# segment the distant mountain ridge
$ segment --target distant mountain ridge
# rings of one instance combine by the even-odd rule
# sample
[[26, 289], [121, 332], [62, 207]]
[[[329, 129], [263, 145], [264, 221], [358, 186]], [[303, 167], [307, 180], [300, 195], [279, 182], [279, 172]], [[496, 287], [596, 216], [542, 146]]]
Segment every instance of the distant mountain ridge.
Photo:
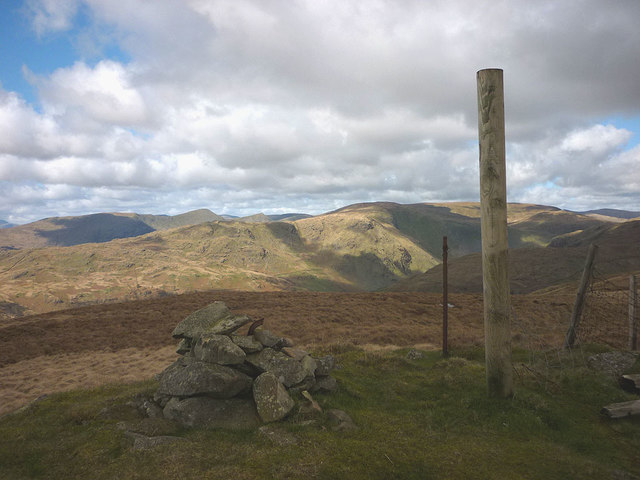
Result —
[[583, 212], [577, 212], [586, 215], [598, 215], [610, 217], [615, 218], [625, 219], [629, 219], [640, 218], [640, 211], [631, 211], [605, 208], [605, 209], [590, 210]]
[[[175, 228], [166, 216], [153, 216], [157, 229], [145, 234], [98, 243], [85, 243], [73, 246], [16, 250], [0, 249], [0, 301], [17, 304], [31, 313], [102, 301], [118, 301], [149, 295], [216, 289], [269, 290], [316, 290], [369, 291], [389, 288], [394, 284], [403, 289], [421, 289], [423, 271], [440, 284], [436, 272], [442, 256], [442, 236], [448, 236], [452, 269], [457, 265], [460, 279], [476, 288], [480, 246], [480, 212], [478, 203], [416, 204], [406, 205], [388, 202], [377, 202], [351, 205], [332, 212], [291, 221], [270, 221], [267, 215], [252, 216], [244, 219], [208, 221]], [[540, 205], [508, 204], [509, 232], [512, 256], [524, 270], [513, 280], [525, 282], [517, 288], [545, 287], [551, 277], [562, 278], [566, 269], [579, 270], [585, 254], [573, 249], [545, 247], [566, 237], [574, 241], [586, 232], [596, 232], [615, 226], [627, 225]], [[66, 220], [66, 228], [89, 221], [103, 225], [100, 240], [107, 237], [108, 225], [126, 222], [132, 227], [151, 229], [142, 216], [133, 214], [97, 214], [91, 218], [75, 217]], [[49, 236], [62, 243], [63, 235], [49, 218]], [[200, 211], [188, 221], [196, 221], [215, 213]], [[539, 261], [546, 265], [539, 277], [535, 274]]]
[[174, 216], [131, 213], [100, 213], [68, 217], [53, 217], [22, 225], [16, 226], [0, 220], [0, 244], [0, 248], [10, 249], [37, 248], [51, 246], [70, 246], [88, 243], [104, 243], [115, 239], [133, 237], [148, 233], [215, 221], [237, 221], [251, 223], [264, 223], [274, 221], [287, 221], [310, 217], [310, 215], [293, 213], [268, 216], [261, 213], [241, 218], [218, 215], [207, 209], [199, 209]]

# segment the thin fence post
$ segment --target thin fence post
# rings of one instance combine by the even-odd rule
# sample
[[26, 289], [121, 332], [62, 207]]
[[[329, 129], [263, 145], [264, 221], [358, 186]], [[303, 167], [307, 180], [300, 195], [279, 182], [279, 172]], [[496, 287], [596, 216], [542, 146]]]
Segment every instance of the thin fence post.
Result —
[[499, 69], [484, 69], [477, 72], [477, 82], [481, 218], [485, 355], [487, 386], [489, 397], [509, 397], [513, 395], [513, 369], [511, 357], [511, 313], [508, 268], [507, 209], [505, 132], [503, 71]]
[[443, 331], [442, 352], [444, 357], [448, 357], [448, 251], [447, 236], [443, 236]]
[[636, 276], [632, 275], [630, 276], [629, 297], [629, 345], [628, 343], [629, 350], [637, 350], [637, 332], [638, 328], [637, 313], [638, 300]]
[[597, 245], [591, 243], [588, 253], [576, 298], [573, 309], [569, 328], [565, 337], [564, 348], [569, 348], [573, 347], [575, 341], [577, 329], [580, 322], [586, 294], [591, 280], [595, 256], [598, 249]]

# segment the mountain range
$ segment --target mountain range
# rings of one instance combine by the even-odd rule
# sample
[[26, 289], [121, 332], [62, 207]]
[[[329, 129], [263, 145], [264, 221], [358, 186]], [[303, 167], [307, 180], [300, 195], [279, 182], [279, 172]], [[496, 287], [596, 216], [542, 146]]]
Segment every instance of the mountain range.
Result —
[[[478, 203], [418, 204], [405, 205], [387, 202], [355, 204], [318, 216], [296, 214], [272, 218], [262, 214], [238, 219], [225, 219], [205, 209], [174, 216], [106, 213], [75, 217], [52, 218], [0, 231], [0, 299], [0, 308], [7, 312], [35, 313], [89, 303], [117, 301], [150, 296], [210, 289], [355, 291], [387, 289], [406, 290], [438, 290], [441, 286], [442, 236], [448, 236], [450, 266], [449, 275], [452, 291], [481, 291], [480, 245], [480, 211]], [[603, 244], [603, 258], [613, 254], [639, 258], [640, 220], [625, 221], [598, 213], [580, 214], [542, 205], [510, 204], [508, 208], [512, 290], [516, 293], [532, 291], [575, 280], [571, 275], [580, 271], [588, 243], [595, 241]], [[632, 261], [609, 270], [612, 275], [640, 268]]]

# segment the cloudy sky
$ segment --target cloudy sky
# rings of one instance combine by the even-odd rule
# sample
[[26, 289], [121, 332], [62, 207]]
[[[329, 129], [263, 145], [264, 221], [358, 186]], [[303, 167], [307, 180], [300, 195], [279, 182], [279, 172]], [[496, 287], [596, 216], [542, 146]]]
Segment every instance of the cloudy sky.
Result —
[[228, 214], [303, 212], [316, 214], [356, 202], [384, 200], [405, 203], [465, 200], [478, 199], [476, 71], [483, 68], [504, 68], [509, 200], [552, 205], [575, 210], [609, 207], [640, 211], [640, 0], [492, 0], [126, 0], [0, 0], [0, 218], [18, 224], [45, 217], [115, 211], [176, 214], [201, 207]]

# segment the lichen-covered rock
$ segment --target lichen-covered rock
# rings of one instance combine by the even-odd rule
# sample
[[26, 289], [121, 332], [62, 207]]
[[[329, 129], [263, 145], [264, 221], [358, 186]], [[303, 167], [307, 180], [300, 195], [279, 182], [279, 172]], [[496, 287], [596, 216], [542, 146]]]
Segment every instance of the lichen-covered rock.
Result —
[[212, 335], [216, 334], [223, 335], [232, 333], [242, 326], [252, 321], [247, 315], [234, 315], [228, 308], [224, 302], [217, 301], [187, 316], [182, 322], [177, 325], [172, 334], [174, 338], [187, 338], [196, 339], [205, 335]]
[[596, 370], [601, 371], [614, 377], [617, 377], [626, 372], [633, 366], [638, 356], [637, 352], [612, 351], [590, 356], [587, 360], [589, 367]]
[[226, 335], [209, 335], [200, 337], [193, 348], [193, 354], [196, 359], [206, 362], [224, 365], [232, 365], [241, 364], [245, 361], [246, 355], [244, 351], [238, 346]]
[[264, 372], [271, 372], [287, 387], [300, 383], [305, 377], [305, 372], [301, 364], [283, 353], [270, 348], [266, 348], [255, 354], [247, 355], [247, 362]]
[[316, 358], [317, 367], [315, 371], [315, 376], [328, 376], [335, 367], [336, 363], [335, 358], [331, 355], [327, 355], [327, 356]]
[[309, 355], [307, 355], [300, 361], [305, 377], [314, 376], [317, 368], [317, 364], [316, 360]]
[[167, 404], [164, 409], [164, 417], [183, 426], [192, 427], [222, 428], [236, 430], [252, 429], [262, 424], [254, 403], [251, 399], [240, 398], [222, 399], [215, 399], [207, 397], [191, 397], [182, 400], [174, 397]]
[[256, 340], [253, 335], [246, 336], [238, 335], [231, 335], [231, 340], [246, 353], [256, 353], [260, 351], [264, 348], [262, 344]]
[[253, 333], [254, 338], [259, 342], [265, 347], [272, 348], [278, 348], [283, 346], [284, 340], [282, 337], [277, 336], [273, 334], [268, 330], [262, 327], [258, 327]]
[[240, 372], [225, 366], [198, 361], [190, 357], [181, 357], [159, 375], [159, 387], [156, 394], [182, 397], [198, 395], [205, 395], [216, 398], [230, 398], [249, 390], [253, 381], [250, 377]]
[[254, 381], [253, 388], [253, 395], [259, 416], [265, 422], [272, 422], [277, 421], [285, 417], [293, 408], [295, 404], [287, 392], [286, 388], [274, 374], [270, 372], [265, 372]]

